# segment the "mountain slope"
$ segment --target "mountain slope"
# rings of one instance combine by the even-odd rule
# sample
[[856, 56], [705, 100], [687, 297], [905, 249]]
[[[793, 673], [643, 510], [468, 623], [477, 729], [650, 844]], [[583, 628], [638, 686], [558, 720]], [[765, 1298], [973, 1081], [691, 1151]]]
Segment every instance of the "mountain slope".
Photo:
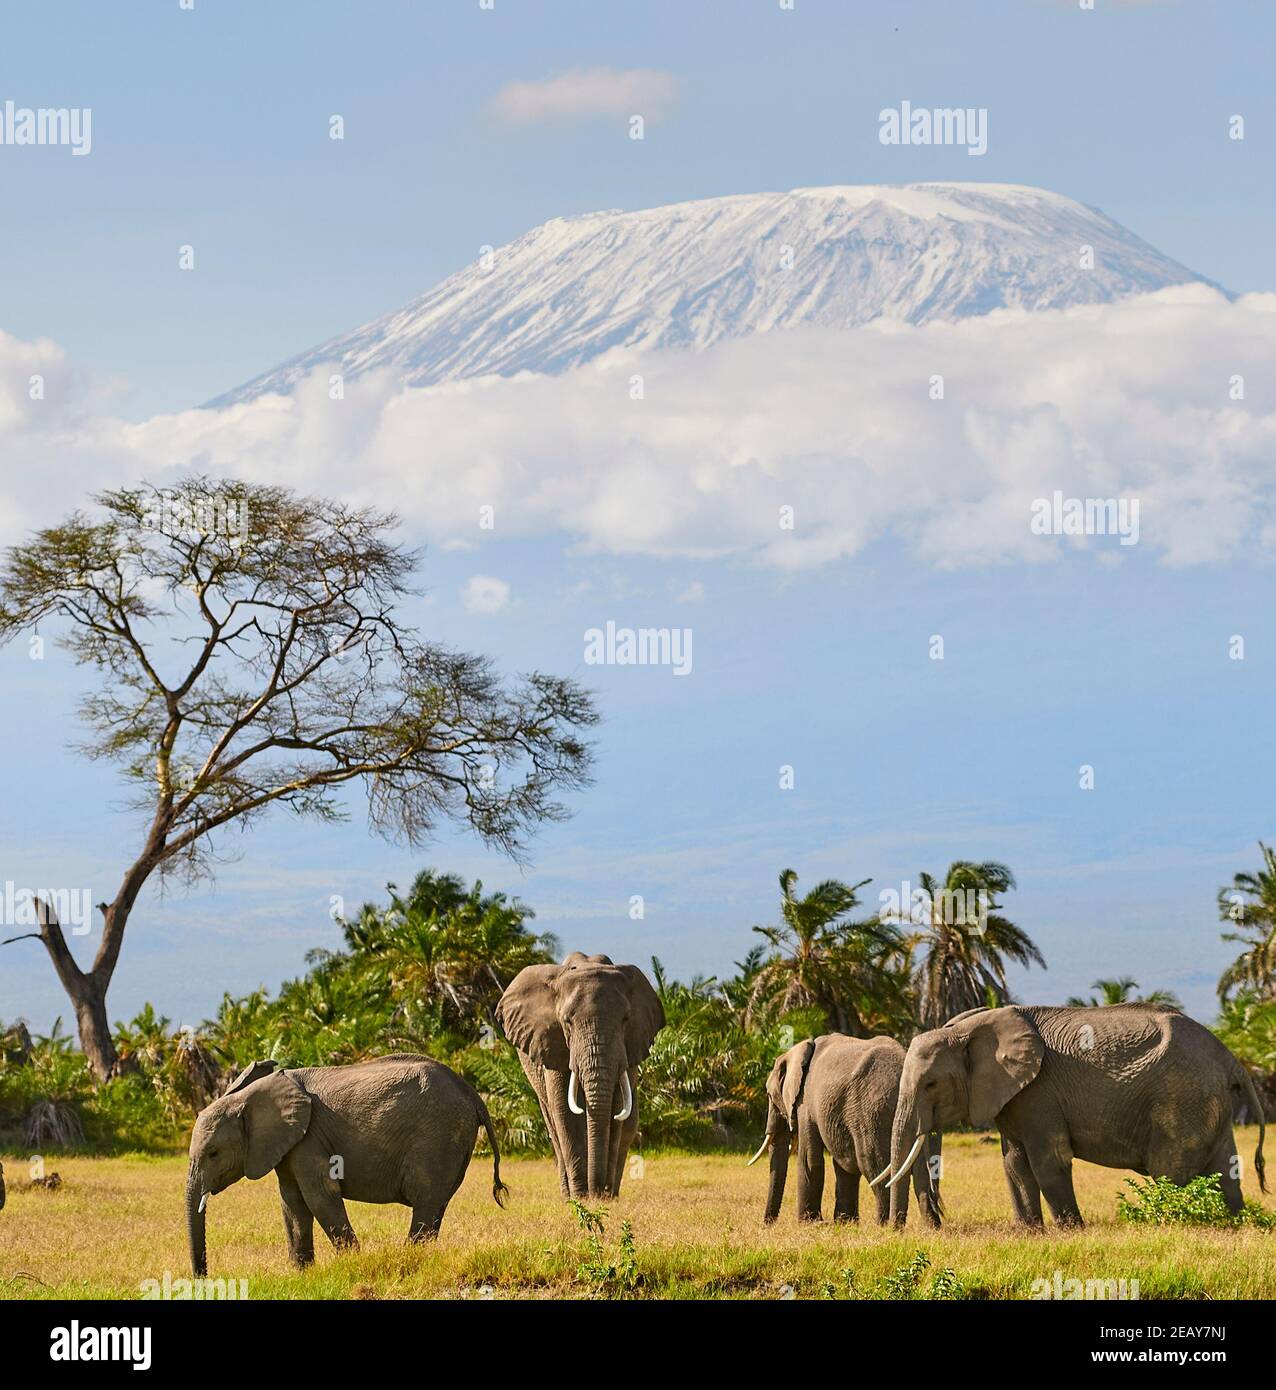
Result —
[[[310, 350], [211, 403], [222, 406], [270, 392], [287, 393], [304, 374], [327, 363], [351, 377], [374, 368], [393, 368], [407, 384], [422, 385], [492, 373], [561, 372], [613, 348], [706, 347], [719, 340], [805, 324], [849, 328], [885, 315], [912, 323], [982, 314], [999, 307], [1038, 309], [1099, 302], [1200, 278], [1096, 210], [1047, 191], [1013, 185], [933, 184], [818, 188], [701, 200], [630, 213], [611, 211], [551, 220], [496, 251], [488, 268], [472, 263], [401, 309]], [[1093, 269], [1081, 268], [1082, 247], [1093, 247]]]

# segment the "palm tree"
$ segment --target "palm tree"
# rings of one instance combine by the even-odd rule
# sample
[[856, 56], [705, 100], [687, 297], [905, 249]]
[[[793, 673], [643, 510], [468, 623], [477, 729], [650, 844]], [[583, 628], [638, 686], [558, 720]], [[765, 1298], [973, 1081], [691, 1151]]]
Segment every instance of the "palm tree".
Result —
[[483, 894], [481, 881], [467, 890], [460, 878], [427, 870], [418, 875], [407, 895], [401, 898], [392, 884], [390, 907], [382, 912], [366, 909], [355, 923], [343, 924], [347, 941], [366, 962], [367, 978], [375, 985], [387, 985], [402, 1014], [430, 1018], [433, 1032], [448, 1029], [476, 1033], [512, 979], [527, 965], [552, 962], [558, 944], [550, 934], [535, 934], [524, 924], [535, 915], [524, 902], [501, 893]]
[[847, 919], [859, 904], [858, 892], [870, 879], [851, 885], [835, 879], [824, 880], [801, 899], [796, 894], [797, 874], [789, 868], [780, 873], [781, 925], [752, 927], [772, 946], [774, 953], [755, 972], [743, 1019], [747, 1028], [765, 1004], [778, 1015], [797, 1008], [817, 1006], [824, 1011], [829, 1029], [862, 1037], [870, 1034], [867, 1018], [897, 1012], [900, 980], [889, 967], [903, 955], [900, 933], [876, 918], [855, 922]]
[[912, 976], [918, 1023], [923, 1030], [939, 1027], [955, 1015], [980, 1006], [998, 1007], [1011, 1000], [1004, 973], [1008, 961], [1027, 967], [1035, 963], [1045, 968], [1045, 960], [1026, 932], [1001, 915], [996, 896], [1017, 886], [1010, 868], [995, 862], [956, 861], [950, 865], [942, 885], [925, 871], [918, 876], [919, 893], [908, 905], [901, 904], [897, 918], [908, 934], [907, 946], [923, 955]]
[[1135, 994], [1139, 987], [1137, 981], [1130, 977], [1121, 977], [1117, 979], [1101, 979], [1094, 982], [1091, 988], [1099, 992], [1098, 996], [1087, 999], [1077, 996], [1070, 996], [1066, 1002], [1069, 1007], [1098, 1007], [1129, 1003], [1147, 1004], [1182, 1009], [1182, 1003], [1171, 990], [1154, 990], [1145, 995]]
[[1264, 865], [1254, 873], [1240, 872], [1234, 876], [1232, 886], [1219, 891], [1218, 902], [1221, 919], [1236, 926], [1237, 930], [1222, 933], [1222, 939], [1243, 944], [1245, 948], [1235, 961], [1222, 973], [1218, 988], [1220, 999], [1226, 1002], [1235, 990], [1252, 990], [1267, 997], [1276, 994], [1276, 850], [1259, 841]]
[[[760, 1124], [767, 1110], [766, 1080], [776, 1054], [792, 1044], [779, 1025], [760, 1030], [747, 1030], [737, 1002], [741, 997], [741, 977], [722, 983], [711, 977], [695, 976], [688, 984], [670, 980], [658, 958], [652, 957], [652, 976], [667, 1019], [643, 1065], [643, 1133], [659, 1132], [665, 1140], [693, 1146], [729, 1138], [732, 1124], [743, 1127]], [[766, 948], [757, 947], [739, 965], [743, 977], [754, 980]]]

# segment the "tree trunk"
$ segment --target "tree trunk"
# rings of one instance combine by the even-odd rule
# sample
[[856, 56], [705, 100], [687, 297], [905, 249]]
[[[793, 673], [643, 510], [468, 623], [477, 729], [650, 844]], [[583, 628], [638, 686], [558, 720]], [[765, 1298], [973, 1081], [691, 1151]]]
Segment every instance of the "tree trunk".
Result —
[[108, 1080], [117, 1055], [110, 1029], [106, 1005], [106, 994], [118, 958], [124, 927], [137, 888], [133, 888], [126, 906], [119, 903], [103, 908], [104, 919], [102, 939], [92, 969], [87, 972], [81, 969], [70, 952], [62, 929], [52, 908], [40, 899], [36, 904], [40, 939], [48, 952], [60, 981], [70, 998], [75, 1012], [81, 1047], [94, 1074], [101, 1080]]
[[81, 1048], [94, 1074], [104, 1081], [110, 1076], [117, 1059], [117, 1055], [107, 1015], [105, 986], [98, 983], [96, 972], [80, 975], [79, 980], [68, 989], [74, 1005]]

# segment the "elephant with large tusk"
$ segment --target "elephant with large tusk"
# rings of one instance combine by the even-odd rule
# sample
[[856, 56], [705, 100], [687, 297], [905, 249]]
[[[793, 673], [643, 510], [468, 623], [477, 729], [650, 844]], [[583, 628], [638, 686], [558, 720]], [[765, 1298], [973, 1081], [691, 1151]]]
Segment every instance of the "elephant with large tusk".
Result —
[[638, 1127], [637, 1071], [665, 1020], [662, 1003], [642, 971], [632, 965], [617, 965], [604, 955], [587, 956], [575, 951], [560, 964], [524, 967], [505, 991], [496, 1010], [497, 1021], [519, 1053], [520, 1062], [537, 1095], [556, 1158], [563, 1195], [573, 1197], [609, 1198], [618, 1195], [627, 1154]]
[[920, 1137], [935, 1129], [959, 1125], [999, 1129], [1007, 1183], [1018, 1220], [1034, 1228], [1042, 1225], [1042, 1195], [1059, 1225], [1082, 1225], [1072, 1182], [1072, 1159], [1168, 1178], [1180, 1186], [1201, 1175], [1219, 1174], [1222, 1193], [1231, 1212], [1243, 1209], [1238, 1160], [1232, 1126], [1234, 1108], [1244, 1102], [1260, 1122], [1255, 1171], [1264, 1192], [1263, 1113], [1249, 1074], [1213, 1033], [1177, 1010], [1162, 1006], [1128, 1004], [1092, 1008], [1011, 1006], [970, 1011], [912, 1039], [904, 1065], [892, 1134], [891, 1209], [895, 1211], [907, 1176], [920, 1151]]
[[208, 1200], [241, 1178], [257, 1179], [276, 1172], [291, 1260], [300, 1267], [313, 1261], [313, 1226], [316, 1219], [335, 1248], [358, 1246], [346, 1212], [345, 1200], [404, 1204], [412, 1208], [409, 1241], [435, 1238], [449, 1202], [464, 1178], [480, 1127], [487, 1132], [493, 1155], [493, 1198], [504, 1205], [497, 1142], [485, 1104], [469, 1084], [443, 1064], [422, 1056], [396, 1054], [353, 1065], [278, 1071], [273, 1060], [258, 1061], [244, 1070], [227, 1091], [198, 1114], [192, 1135], [186, 1192], [186, 1212], [192, 1266], [195, 1276], [207, 1275], [206, 1212]]
[[[891, 1193], [880, 1185], [891, 1170], [877, 1171], [889, 1160], [892, 1124], [906, 1050], [890, 1037], [862, 1039], [831, 1033], [796, 1045], [778, 1057], [767, 1080], [768, 1109], [767, 1138], [748, 1164], [752, 1165], [770, 1150], [770, 1176], [764, 1219], [769, 1224], [777, 1218], [784, 1192], [791, 1149], [796, 1148], [798, 1160], [798, 1220], [821, 1220], [825, 1151], [831, 1155], [835, 1172], [834, 1221], [858, 1221], [860, 1178], [876, 1174], [875, 1195], [879, 1224], [889, 1219]], [[934, 1228], [940, 1225], [938, 1181], [931, 1163], [914, 1167], [914, 1184], [923, 1221]], [[894, 1218], [902, 1226], [907, 1215], [907, 1186]], [[939, 1136], [934, 1136], [930, 1157], [938, 1158]]]

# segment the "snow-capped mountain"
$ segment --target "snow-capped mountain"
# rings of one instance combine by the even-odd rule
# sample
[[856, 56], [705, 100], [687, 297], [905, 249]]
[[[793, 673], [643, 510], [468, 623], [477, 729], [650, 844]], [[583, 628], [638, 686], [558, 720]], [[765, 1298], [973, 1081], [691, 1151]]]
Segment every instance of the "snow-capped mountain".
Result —
[[[912, 323], [982, 314], [1004, 306], [1033, 310], [1104, 301], [1200, 278], [1095, 209], [1048, 191], [1015, 185], [923, 183], [914, 185], [827, 187], [699, 200], [635, 212], [608, 211], [551, 220], [463, 269], [405, 306], [300, 355], [211, 403], [218, 406], [290, 390], [303, 375], [325, 363], [351, 377], [374, 368], [394, 368], [406, 384], [423, 385], [477, 375], [566, 371], [612, 348], [706, 347], [719, 340], [803, 325], [849, 328], [885, 315]], [[1092, 269], [1082, 265], [1084, 247], [1092, 248]]]

